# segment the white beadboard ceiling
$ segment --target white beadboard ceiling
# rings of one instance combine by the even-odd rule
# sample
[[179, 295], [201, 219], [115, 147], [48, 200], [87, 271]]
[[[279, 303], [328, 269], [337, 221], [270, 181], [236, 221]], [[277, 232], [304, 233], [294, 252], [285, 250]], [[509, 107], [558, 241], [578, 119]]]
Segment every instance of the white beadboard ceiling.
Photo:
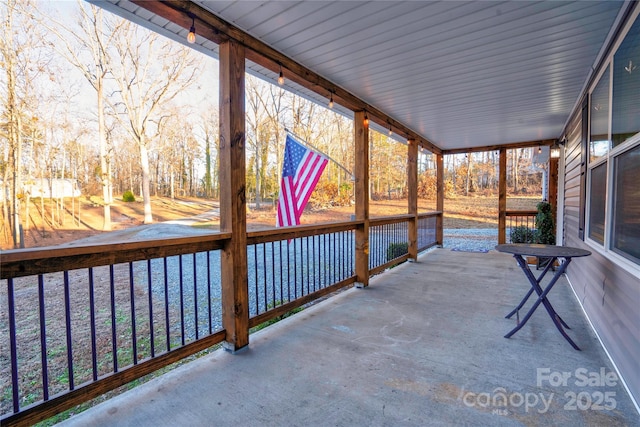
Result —
[[[572, 109], [579, 100], [603, 47], [626, 4], [621, 1], [343, 1], [219, 1], [195, 0], [197, 4], [372, 105], [444, 150], [461, 149], [558, 138]], [[108, 0], [96, 3], [182, 42], [188, 31], [125, 0]], [[217, 56], [217, 45], [199, 38], [196, 45], [199, 50]], [[251, 72], [273, 79], [273, 72], [250, 63]], [[294, 90], [301, 90], [304, 95], [326, 104], [326, 97], [290, 86]]]

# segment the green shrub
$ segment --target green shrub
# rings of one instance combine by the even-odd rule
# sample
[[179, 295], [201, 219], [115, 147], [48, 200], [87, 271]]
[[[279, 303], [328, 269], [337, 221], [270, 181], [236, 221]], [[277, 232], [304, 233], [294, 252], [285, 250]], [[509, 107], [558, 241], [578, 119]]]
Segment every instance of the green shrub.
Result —
[[394, 259], [404, 255], [408, 253], [408, 242], [402, 242], [400, 243], [390, 243], [387, 250], [387, 261], [390, 261]]
[[135, 197], [132, 191], [128, 190], [123, 193], [122, 200], [125, 202], [135, 202]]
[[555, 243], [555, 228], [552, 207], [550, 203], [544, 201], [537, 204], [537, 210], [538, 212], [535, 221], [536, 228], [535, 243], [554, 245]]
[[511, 229], [510, 234], [511, 243], [534, 243], [534, 231], [526, 226], [520, 225], [522, 226], [517, 226]]

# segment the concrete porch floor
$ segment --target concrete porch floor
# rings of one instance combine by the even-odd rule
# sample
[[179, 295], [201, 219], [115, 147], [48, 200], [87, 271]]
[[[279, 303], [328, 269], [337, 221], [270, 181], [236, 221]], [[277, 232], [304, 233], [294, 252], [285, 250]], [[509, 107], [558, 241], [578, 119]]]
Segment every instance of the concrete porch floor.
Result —
[[[515, 324], [515, 319], [504, 319], [530, 287], [511, 255], [496, 253], [471, 253], [437, 249], [421, 256], [417, 263], [406, 263], [372, 279], [369, 288], [347, 290], [251, 336], [249, 348], [236, 354], [219, 351], [196, 360], [67, 420], [65, 426], [298, 426], [313, 425], [342, 426], [409, 426], [413, 425], [526, 426], [640, 426], [640, 416], [591, 329], [565, 278], [556, 285], [548, 298], [572, 330], [568, 333], [583, 350], [575, 351], [558, 332], [542, 306], [519, 332], [510, 339], [502, 338]], [[581, 259], [575, 259], [572, 268], [580, 268]]]

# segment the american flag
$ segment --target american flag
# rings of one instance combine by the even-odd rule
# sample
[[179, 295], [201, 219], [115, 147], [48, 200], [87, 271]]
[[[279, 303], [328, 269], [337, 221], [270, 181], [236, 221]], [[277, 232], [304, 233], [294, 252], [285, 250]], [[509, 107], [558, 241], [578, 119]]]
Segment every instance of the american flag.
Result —
[[276, 226], [281, 227], [298, 225], [303, 211], [322, 173], [328, 162], [328, 158], [302, 145], [287, 134], [284, 155], [283, 168], [278, 205]]

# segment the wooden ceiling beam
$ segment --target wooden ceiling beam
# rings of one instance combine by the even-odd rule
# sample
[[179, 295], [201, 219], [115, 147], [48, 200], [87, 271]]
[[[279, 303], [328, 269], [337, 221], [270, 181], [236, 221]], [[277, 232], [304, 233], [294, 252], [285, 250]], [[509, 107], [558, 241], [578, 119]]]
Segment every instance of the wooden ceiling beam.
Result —
[[281, 66], [285, 78], [328, 99], [331, 93], [335, 102], [353, 111], [366, 111], [369, 119], [386, 129], [391, 128], [393, 132], [407, 139], [413, 139], [422, 147], [436, 154], [442, 153], [441, 149], [430, 141], [373, 106], [328, 80], [231, 24], [218, 17], [200, 6], [188, 0], [131, 0], [131, 2], [186, 29], [190, 28], [193, 18], [197, 34], [217, 44], [229, 39], [233, 39], [245, 46], [247, 59], [278, 74]]
[[510, 149], [525, 148], [541, 146], [551, 146], [558, 140], [554, 139], [547, 139], [545, 140], [539, 140], [519, 142], [503, 144], [498, 144], [489, 146], [443, 150], [442, 154], [446, 155], [451, 154], [462, 154], [478, 152], [495, 151], [499, 150], [501, 148]]

